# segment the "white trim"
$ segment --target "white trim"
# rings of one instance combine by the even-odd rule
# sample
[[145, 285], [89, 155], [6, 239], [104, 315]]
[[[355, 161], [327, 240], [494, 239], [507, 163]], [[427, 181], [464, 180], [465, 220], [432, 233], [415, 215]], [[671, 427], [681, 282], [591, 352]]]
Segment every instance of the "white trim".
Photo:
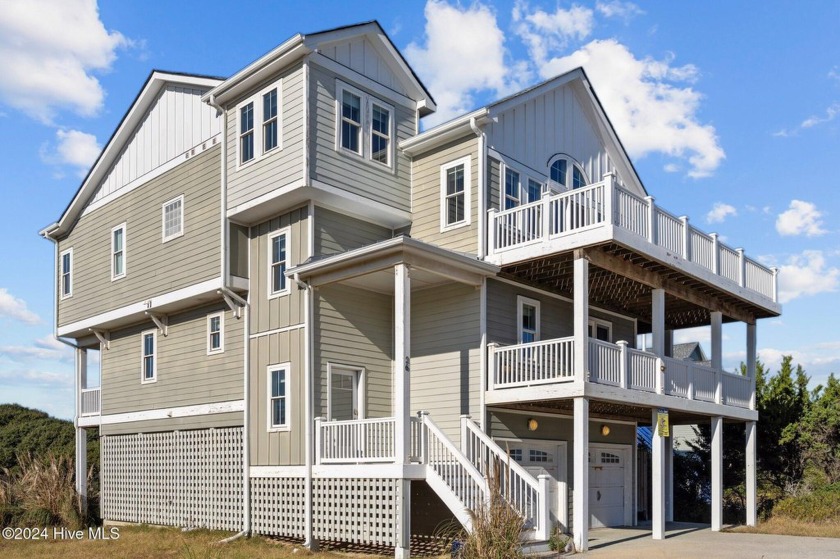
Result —
[[144, 421], [190, 417], [244, 411], [244, 400], [239, 400], [214, 403], [147, 410], [135, 412], [105, 415], [101, 416], [101, 424], [105, 425]]
[[362, 479], [416, 479], [421, 480], [426, 478], [427, 468], [425, 464], [374, 464], [352, 465], [339, 464], [335, 465], [313, 465], [313, 476], [317, 478]]
[[[366, 400], [365, 387], [366, 371], [365, 367], [338, 363], [327, 362], [327, 421], [333, 420], [332, 415], [332, 378], [333, 374], [352, 374], [353, 384], [353, 397], [356, 408], [354, 411], [356, 416], [351, 419], [365, 419]], [[333, 369], [341, 369], [339, 373]]]
[[[248, 167], [263, 157], [272, 153], [282, 151], [283, 147], [282, 137], [283, 99], [282, 90], [283, 80], [281, 77], [269, 85], [254, 93], [237, 104], [234, 109], [234, 126], [236, 138], [236, 171]], [[277, 145], [269, 150], [264, 150], [264, 112], [263, 97], [272, 90], [277, 90]], [[248, 104], [253, 104], [252, 114], [253, 124], [251, 131], [253, 142], [253, 157], [244, 163], [241, 158], [241, 141], [242, 135], [240, 110]]]
[[[141, 359], [140, 376], [141, 384], [146, 384], [155, 383], [157, 379], [158, 360], [159, 356], [157, 340], [157, 329], [153, 329], [140, 332], [141, 337], [140, 352]], [[145, 352], [145, 340], [148, 335], [152, 336], [153, 343], [152, 354], [152, 378], [146, 378], [145, 372], [145, 360], [147, 356]]]
[[505, 204], [506, 196], [506, 182], [507, 172], [510, 171], [518, 175], [517, 194], [517, 203], [515, 207], [532, 202], [537, 200], [524, 199], [528, 190], [526, 186], [529, 180], [532, 180], [540, 185], [540, 199], [548, 180], [540, 173], [524, 165], [517, 162], [513, 164], [509, 163], [515, 160], [497, 153], [500, 164], [500, 176], [499, 209], [502, 210], [506, 209]]
[[293, 330], [306, 328], [304, 323], [300, 323], [298, 324], [292, 325], [285, 327], [256, 333], [250, 335], [250, 339], [254, 339], [269, 335], [283, 333]]
[[588, 326], [592, 328], [592, 332], [590, 337], [597, 339], [597, 328], [598, 326], [607, 328], [608, 332], [608, 340], [605, 341], [612, 343], [613, 339], [613, 323], [602, 319], [596, 318], [589, 316]]
[[[74, 276], [74, 267], [73, 246], [59, 253], [59, 259], [58, 266], [59, 270], [58, 279], [58, 295], [61, 300], [71, 298], [73, 294]], [[64, 274], [65, 272], [63, 264], [65, 254], [69, 256], [70, 270], [68, 275], [69, 283], [69, 288], [68, 293], [64, 293]]]
[[252, 466], [249, 467], [249, 478], [304, 478], [306, 475], [306, 466]]
[[[111, 230], [110, 243], [111, 275], [111, 281], [115, 281], [124, 278], [127, 272], [127, 230], [126, 221], [121, 224], [116, 226]], [[114, 259], [115, 255], [114, 246], [114, 235], [117, 230], [122, 230], [122, 273], [118, 275], [115, 274], [114, 265], [115, 264]]]
[[[208, 314], [207, 319], [207, 355], [214, 355], [224, 353], [224, 343], [225, 311], [219, 311]], [[219, 347], [214, 349], [211, 346], [212, 333], [211, 328], [211, 320], [217, 317], [219, 318]]]
[[[594, 442], [589, 442], [589, 449], [590, 455], [597, 449], [606, 449], [614, 452], [618, 451], [622, 452], [622, 465], [624, 469], [624, 492], [623, 501], [624, 513], [623, 526], [632, 526], [635, 514], [633, 496], [636, 492], [635, 474], [635, 464], [632, 460], [634, 455], [633, 450], [633, 444]], [[591, 510], [592, 506], [590, 505], [589, 523], [591, 527]]]
[[[185, 213], [184, 209], [185, 203], [183, 194], [182, 194], [163, 203], [161, 207], [161, 215], [162, 219], [161, 224], [161, 232], [162, 244], [180, 237], [185, 234]], [[166, 207], [180, 201], [180, 232], [166, 236]]]
[[[291, 362], [284, 362], [286, 363], [271, 364], [266, 367], [266, 376], [267, 382], [266, 386], [267, 408], [266, 410], [267, 432], [283, 432], [291, 430], [291, 412], [292, 408], [291, 387]], [[281, 424], [274, 424], [272, 416], [272, 403], [273, 399], [271, 387], [272, 379], [272, 373], [276, 371], [283, 371], [285, 387], [285, 392], [282, 397], [285, 402], [285, 422]]]
[[[458, 159], [441, 165], [440, 170], [440, 232], [443, 232], [471, 225], [471, 197], [472, 185], [471, 162], [472, 156], [468, 155]], [[463, 192], [464, 200], [464, 219], [447, 225], [447, 219], [448, 215], [447, 210], [446, 201], [448, 197], [447, 188], [447, 173], [451, 169], [463, 165], [464, 169], [464, 188]]]
[[536, 310], [536, 321], [535, 342], [541, 340], [541, 302], [538, 300], [529, 298], [521, 295], [517, 295], [517, 343], [523, 343], [522, 336], [524, 331], [522, 323], [523, 315], [523, 306], [528, 305], [534, 307]]
[[267, 237], [267, 243], [266, 247], [267, 255], [267, 286], [268, 290], [267, 295], [268, 299], [273, 299], [290, 294], [290, 283], [289, 279], [285, 277], [285, 273], [280, 275], [284, 278], [285, 286], [282, 290], [273, 291], [273, 270], [274, 266], [273, 257], [273, 240], [280, 236], [285, 236], [285, 270], [291, 268], [292, 257], [291, 244], [291, 227], [286, 227], [271, 232]]
[[[576, 167], [584, 179], [584, 183], [581, 187], [592, 184], [582, 164], [569, 154], [561, 152], [553, 155], [549, 159], [546, 166], [547, 186], [556, 192], [564, 192], [573, 190], [574, 178], [574, 170]], [[566, 169], [565, 184], [561, 184], [551, 179], [551, 168], [553, 164], [560, 160], [564, 160], [567, 164]]]
[[[342, 155], [353, 158], [360, 158], [369, 165], [393, 173], [396, 167], [394, 160], [396, 156], [395, 146], [397, 142], [396, 135], [396, 112], [394, 106], [339, 79], [336, 79], [335, 118], [335, 150]], [[343, 95], [345, 91], [359, 97], [360, 101], [360, 112], [359, 151], [354, 151], [343, 146], [342, 142], [343, 102]], [[389, 111], [389, 134], [388, 163], [384, 164], [372, 158], [372, 119], [373, 103]]]
[[367, 76], [360, 73], [327, 57], [317, 51], [309, 55], [311, 60], [315, 65], [339, 75], [347, 75], [349, 71], [352, 75], [353, 81], [370, 90], [376, 95], [386, 99], [391, 102], [399, 105], [413, 112], [417, 111], [417, 102], [404, 95], [377, 82]]

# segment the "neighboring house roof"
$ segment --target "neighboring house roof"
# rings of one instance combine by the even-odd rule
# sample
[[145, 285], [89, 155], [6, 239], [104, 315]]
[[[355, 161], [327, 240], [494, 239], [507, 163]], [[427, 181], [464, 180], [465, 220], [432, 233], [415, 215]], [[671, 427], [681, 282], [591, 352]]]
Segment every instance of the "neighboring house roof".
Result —
[[673, 358], [677, 359], [688, 360], [695, 362], [704, 363], [709, 361], [702, 347], [699, 342], [687, 342], [689, 343], [673, 344], [672, 354]]

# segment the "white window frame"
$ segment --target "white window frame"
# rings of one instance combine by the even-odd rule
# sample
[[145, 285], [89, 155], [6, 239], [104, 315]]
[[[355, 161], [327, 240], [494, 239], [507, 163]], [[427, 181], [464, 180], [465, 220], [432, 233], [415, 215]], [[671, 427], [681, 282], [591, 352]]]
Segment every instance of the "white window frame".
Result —
[[367, 400], [366, 389], [366, 368], [361, 366], [343, 364], [328, 362], [327, 367], [327, 421], [333, 420], [332, 415], [332, 403], [333, 399], [332, 378], [334, 374], [347, 374], [347, 372], [354, 373], [353, 382], [354, 399], [357, 406], [357, 420], [366, 419], [366, 404]]
[[[218, 312], [212, 313], [207, 316], [207, 355], [212, 355], [219, 354], [224, 352], [224, 322], [225, 314], [222, 310]], [[217, 318], [219, 319], [219, 348], [212, 348], [212, 336], [213, 332], [211, 328], [212, 319]]]
[[[396, 127], [395, 123], [396, 113], [393, 105], [384, 101], [380, 98], [364, 92], [340, 80], [336, 80], [336, 88], [335, 111], [336, 115], [335, 128], [335, 148], [337, 152], [349, 157], [360, 158], [368, 164], [381, 169], [394, 170], [396, 134]], [[346, 148], [342, 145], [341, 131], [343, 119], [342, 105], [343, 101], [343, 94], [346, 91], [360, 97], [361, 126], [360, 137], [360, 153]], [[389, 129], [388, 134], [389, 142], [387, 164], [372, 159], [373, 124], [372, 113], [374, 103], [389, 112]]]
[[[125, 222], [111, 229], [110, 244], [111, 272], [111, 281], [115, 281], [124, 278], [127, 272], [127, 241], [127, 227]], [[116, 273], [115, 264], [115, 260], [116, 252], [114, 248], [114, 234], [120, 230], [122, 231], [122, 272], [119, 274]]]
[[[163, 203], [161, 207], [161, 218], [162, 216], [161, 226], [162, 244], [183, 236], [185, 232], [185, 204], [184, 195], [182, 194]], [[180, 201], [180, 232], [166, 236], [166, 207], [178, 201]]]
[[286, 236], [286, 270], [290, 267], [292, 258], [291, 243], [291, 228], [287, 227], [275, 231], [269, 234], [267, 238], [267, 245], [266, 249], [267, 259], [267, 295], [269, 299], [275, 298], [288, 295], [290, 291], [290, 281], [286, 279], [284, 289], [277, 291], [273, 291], [273, 253], [272, 249], [273, 243], [273, 239], [282, 235]]
[[[280, 79], [248, 97], [235, 106], [235, 110], [236, 150], [236, 168], [240, 169], [251, 165], [258, 161], [264, 156], [281, 151], [283, 146], [283, 105], [282, 84], [284, 80]], [[265, 151], [264, 136], [264, 115], [263, 96], [272, 90], [277, 90], [277, 145]], [[254, 145], [253, 157], [249, 161], [242, 162], [241, 143], [242, 132], [241, 127], [241, 109], [249, 104], [253, 102], [253, 110], [254, 126], [252, 130]]]
[[517, 344], [525, 343], [522, 341], [522, 337], [524, 330], [522, 324], [524, 305], [535, 307], [536, 311], [536, 323], [535, 342], [541, 341], [541, 314], [540, 301], [519, 295], [517, 298]]
[[[284, 362], [286, 363], [272, 364], [268, 365], [266, 369], [266, 398], [267, 408], [266, 419], [268, 432], [283, 432], [291, 430], [291, 421], [292, 399], [290, 396], [291, 392], [291, 362]], [[272, 372], [283, 370], [285, 381], [285, 394], [281, 397], [285, 399], [285, 423], [281, 424], [273, 424], [273, 402], [275, 398], [272, 394]]]
[[[140, 355], [141, 359], [140, 376], [141, 384], [148, 384], [157, 382], [158, 358], [159, 359], [157, 329], [152, 329], [141, 332]], [[147, 356], [145, 353], [145, 339], [147, 335], [153, 335], [152, 370], [152, 377], [147, 379], [145, 375], [145, 359]]]
[[548, 180], [534, 171], [515, 165], [511, 164], [506, 160], [501, 160], [500, 175], [499, 210], [503, 212], [508, 198], [506, 186], [508, 170], [518, 175], [516, 204], [509, 209], [537, 201], [533, 200], [526, 201], [528, 190], [528, 181], [532, 181], [540, 185], [540, 199], [544, 194]]
[[[466, 156], [440, 166], [440, 232], [443, 232], [471, 225], [471, 193], [472, 189], [471, 174], [471, 156]], [[447, 199], [447, 174], [449, 170], [460, 165], [464, 166], [464, 219], [447, 225], [448, 214], [446, 205]]]
[[[550, 189], [556, 192], [564, 192], [573, 190], [574, 176], [574, 170], [577, 169], [583, 178], [585, 184], [580, 187], [582, 188], [591, 184], [590, 180], [582, 165], [569, 155], [565, 154], [558, 154], [549, 158], [547, 172], [548, 181], [547, 183]], [[551, 168], [557, 160], [566, 160], [566, 176], [565, 178], [566, 184], [561, 184], [551, 179]]]
[[597, 318], [589, 317], [588, 328], [591, 329], [591, 338], [597, 339], [597, 327], [605, 327], [608, 331], [608, 338], [607, 342], [612, 343], [613, 337], [613, 326], [612, 322]]
[[[257, 104], [255, 99], [250, 98], [236, 107], [237, 133], [237, 158], [238, 166], [244, 166], [253, 162], [256, 158], [257, 154], [256, 150], [258, 140], [256, 131], [257, 123]], [[242, 147], [243, 139], [250, 134], [251, 139], [252, 149], [252, 156], [249, 160], [243, 161], [243, 152]], [[251, 120], [252, 124], [250, 129], [244, 132], [242, 128], [242, 111], [250, 105], [251, 107]]]
[[[74, 274], [74, 265], [73, 248], [71, 247], [60, 253], [58, 265], [59, 271], [58, 283], [59, 295], [61, 299], [67, 299], [73, 296]], [[66, 274], [69, 281], [69, 289], [65, 294], [65, 281], [64, 256], [69, 254], [70, 271]]]

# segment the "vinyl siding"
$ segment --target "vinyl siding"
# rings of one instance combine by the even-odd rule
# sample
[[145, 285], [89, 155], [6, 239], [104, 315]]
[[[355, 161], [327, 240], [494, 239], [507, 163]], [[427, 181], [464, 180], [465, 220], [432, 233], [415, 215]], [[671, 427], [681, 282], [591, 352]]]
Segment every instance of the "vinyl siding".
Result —
[[[414, 136], [416, 113], [387, 99], [374, 94], [357, 85], [345, 76], [340, 76], [315, 64], [311, 64], [309, 92], [314, 104], [310, 111], [310, 173], [311, 179], [405, 211], [410, 210], [410, 161], [395, 147], [399, 141]], [[394, 117], [396, 137], [393, 141], [395, 163], [393, 168], [388, 168], [355, 155], [342, 153], [336, 150], [336, 78], [393, 106], [396, 113]]]
[[369, 245], [379, 241], [388, 239], [392, 237], [392, 233], [390, 229], [344, 215], [340, 213], [320, 207], [315, 207], [315, 255], [319, 256], [339, 253]]
[[392, 411], [393, 301], [391, 296], [342, 285], [332, 285], [318, 289], [315, 307], [315, 338], [318, 342], [315, 349], [316, 376], [315, 391], [315, 416], [328, 417], [327, 367], [329, 363], [365, 368], [365, 417], [387, 417], [392, 415]]
[[432, 419], [453, 441], [460, 441], [460, 414], [474, 414], [477, 418], [480, 413], [480, 292], [473, 287], [459, 284], [449, 284], [412, 293], [411, 340], [411, 413], [421, 410], [429, 411]]
[[248, 232], [248, 228], [230, 222], [229, 226], [230, 230], [229, 237], [229, 248], [230, 274], [245, 278], [249, 278], [248, 261], [248, 247], [249, 243]]
[[[59, 252], [73, 247], [73, 296], [66, 299], [59, 298], [58, 322], [61, 326], [123, 306], [141, 301], [220, 276], [220, 147], [214, 147], [96, 210], [81, 217], [68, 236], [59, 241]], [[184, 236], [162, 243], [162, 204], [180, 195], [184, 195]], [[126, 276], [111, 282], [111, 229], [125, 221], [127, 229], [125, 236]]]
[[[412, 237], [429, 242], [448, 249], [475, 254], [477, 249], [478, 221], [478, 140], [473, 133], [466, 137], [455, 141], [417, 157], [412, 162], [412, 220], [411, 233]], [[468, 186], [470, 193], [469, 224], [441, 232], [442, 223], [441, 218], [441, 166], [465, 157], [470, 157], [470, 174], [471, 180]]]
[[[304, 73], [302, 64], [297, 64], [279, 75], [265, 82], [230, 105], [226, 112], [227, 129], [228, 207], [233, 210], [240, 205], [279, 188], [303, 180], [304, 152]], [[240, 167], [238, 156], [239, 130], [239, 117], [237, 105], [278, 81], [282, 81], [282, 88], [278, 106], [280, 121], [280, 148], [266, 154]], [[261, 146], [255, 143], [255, 154], [261, 153]], [[257, 122], [255, 117], [254, 128], [262, 127], [262, 122]], [[255, 105], [263, 101], [257, 96], [254, 100]]]
[[113, 424], [105, 424], [100, 427], [100, 435], [118, 435], [140, 433], [162, 432], [178, 430], [187, 430], [243, 426], [243, 412], [224, 413], [142, 421]]
[[141, 332], [156, 328], [151, 320], [128, 328], [111, 333], [110, 349], [101, 352], [102, 404], [102, 415], [239, 400], [243, 398], [243, 322], [235, 318], [229, 310], [225, 310], [224, 323], [224, 353], [207, 356], [207, 315], [227, 308], [221, 303], [169, 316], [168, 336], [157, 333], [157, 382], [141, 384]]

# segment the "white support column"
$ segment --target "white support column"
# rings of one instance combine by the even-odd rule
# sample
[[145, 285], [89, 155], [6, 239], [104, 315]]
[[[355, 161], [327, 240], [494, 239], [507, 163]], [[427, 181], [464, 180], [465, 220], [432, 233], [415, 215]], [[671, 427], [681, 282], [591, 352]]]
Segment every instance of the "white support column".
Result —
[[657, 231], [656, 212], [655, 199], [651, 195], [644, 198], [647, 205], [648, 219], [648, 228], [647, 235], [648, 241], [652, 244], [657, 244]]
[[756, 421], [750, 421], [745, 424], [746, 432], [746, 513], [746, 524], [754, 527], [757, 523], [757, 495], [756, 491], [757, 471], [757, 444]]
[[746, 324], [747, 339], [746, 340], [746, 361], [747, 375], [750, 379], [750, 410], [756, 410], [756, 398], [755, 389], [756, 385], [757, 339], [757, 324]]
[[684, 259], [690, 261], [692, 257], [691, 252], [691, 227], [688, 216], [682, 216], [679, 218], [682, 224], [683, 239], [682, 240], [682, 255]]
[[573, 293], [574, 319], [574, 362], [575, 382], [583, 384], [587, 379], [587, 374], [589, 370], [588, 356], [589, 342], [588, 337], [589, 313], [588, 300], [589, 286], [588, 269], [589, 261], [579, 256], [574, 259], [574, 280]]
[[584, 552], [588, 550], [588, 534], [590, 517], [588, 504], [589, 492], [589, 399], [581, 397], [574, 398], [574, 419], [573, 448], [574, 470], [573, 474], [574, 482], [573, 507], [573, 537], [575, 548], [578, 552]]
[[715, 402], [719, 404], [723, 402], [723, 396], [722, 377], [721, 373], [722, 367], [722, 313], [718, 311], [711, 311], [711, 365], [715, 372], [716, 382]]
[[666, 526], [665, 527], [666, 517], [665, 497], [666, 491], [665, 483], [666, 471], [666, 438], [660, 435], [658, 427], [658, 409], [654, 408], [652, 412], [652, 449], [651, 484], [652, 534], [653, 539], [664, 539]]
[[[75, 434], [75, 488], [80, 497], [80, 510], [86, 514], [87, 508], [87, 442], [86, 429], [77, 427]], [[87, 349], [76, 347], [75, 352], [76, 402], [76, 418], [81, 417], [82, 411], [81, 390], [87, 388]]]
[[[409, 267], [405, 262], [395, 265], [394, 324], [394, 384], [395, 448], [395, 455], [397, 464], [409, 464], [410, 442], [411, 438], [410, 423], [410, 314], [411, 301]], [[399, 480], [400, 488], [398, 507], [397, 540], [394, 556], [398, 559], [408, 559], [410, 555], [410, 510], [411, 480]]]
[[662, 289], [653, 289], [651, 293], [652, 297], [652, 315], [651, 319], [652, 331], [652, 350], [657, 356], [662, 357], [665, 355], [665, 291]]
[[711, 430], [712, 434], [711, 451], [711, 529], [719, 532], [722, 528], [722, 521], [723, 509], [722, 505], [723, 495], [723, 417], [713, 417], [711, 420]]
[[666, 522], [673, 522], [674, 518], [674, 465], [673, 431], [673, 426], [670, 426], [669, 432], [669, 436], [665, 438], [665, 516]]

